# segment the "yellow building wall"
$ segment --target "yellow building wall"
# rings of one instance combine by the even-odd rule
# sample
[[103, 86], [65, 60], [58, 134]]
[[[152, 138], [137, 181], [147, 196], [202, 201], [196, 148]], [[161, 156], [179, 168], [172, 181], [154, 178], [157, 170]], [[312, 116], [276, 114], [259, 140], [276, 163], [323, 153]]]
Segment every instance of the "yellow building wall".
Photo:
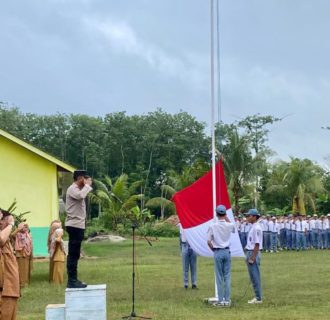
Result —
[[27, 221], [31, 227], [48, 227], [51, 221], [58, 218], [59, 209], [58, 204], [57, 175], [57, 165], [39, 156], [28, 150], [5, 138], [0, 135], [0, 180], [1, 184], [0, 195], [0, 207], [7, 209], [16, 197], [17, 203], [17, 208], [16, 213], [31, 211], [26, 217]]

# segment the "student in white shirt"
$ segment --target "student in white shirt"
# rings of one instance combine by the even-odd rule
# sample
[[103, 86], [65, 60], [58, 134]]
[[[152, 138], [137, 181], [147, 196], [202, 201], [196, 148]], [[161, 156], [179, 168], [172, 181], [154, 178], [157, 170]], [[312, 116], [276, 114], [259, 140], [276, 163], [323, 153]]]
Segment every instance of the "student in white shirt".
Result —
[[270, 227], [271, 219], [270, 215], [267, 215], [265, 220], [264, 218], [263, 221], [263, 228], [264, 236], [263, 236], [265, 252], [270, 252], [271, 250], [271, 234]]
[[241, 224], [241, 243], [243, 248], [245, 248], [246, 244], [247, 236], [250, 229], [249, 223], [247, 222], [246, 218], [243, 218], [243, 220]]
[[278, 226], [279, 234], [279, 239], [280, 247], [279, 245], [280, 250], [283, 250], [286, 246], [286, 233], [284, 217], [282, 215], [279, 220]]
[[181, 252], [182, 260], [183, 272], [183, 276], [184, 288], [188, 290], [189, 278], [189, 270], [190, 268], [190, 273], [191, 279], [192, 289], [197, 289], [197, 255], [190, 246], [185, 235], [184, 230], [179, 222], [178, 226], [180, 229], [180, 236]]
[[268, 229], [270, 233], [270, 251], [271, 253], [274, 252], [276, 253], [277, 251], [277, 232], [278, 234], [276, 218], [274, 215], [269, 222], [268, 225]]
[[319, 248], [318, 247], [318, 231], [316, 223], [317, 216], [315, 213], [312, 218], [310, 220], [310, 228], [311, 230], [312, 246], [315, 249]]
[[223, 205], [219, 205], [216, 209], [216, 213], [218, 220], [213, 224], [209, 227], [208, 234], [208, 245], [214, 253], [214, 258], [216, 278], [217, 287], [218, 295], [218, 306], [230, 306], [231, 269], [230, 240], [231, 233], [235, 233], [235, 227], [234, 223], [231, 223], [226, 214], [226, 207]]
[[328, 214], [327, 215], [327, 221], [328, 219], [327, 224], [327, 249], [330, 249], [330, 213]]
[[286, 240], [287, 244], [286, 246], [287, 250], [292, 250], [292, 227], [293, 221], [292, 216], [289, 215], [287, 219], [286, 226]]
[[297, 240], [296, 225], [297, 217], [294, 215], [293, 217], [291, 226], [292, 230], [292, 250], [296, 250], [297, 244]]
[[327, 234], [328, 224], [329, 222], [327, 218], [323, 216], [321, 216], [321, 230], [320, 235], [321, 249], [326, 249], [327, 247]]
[[306, 218], [307, 229], [306, 244], [307, 249], [311, 249], [312, 247], [312, 243], [311, 228], [310, 219], [311, 221], [311, 217], [309, 214]]
[[255, 298], [247, 302], [250, 304], [257, 304], [262, 303], [261, 279], [260, 274], [260, 250], [262, 250], [263, 244], [263, 238], [262, 229], [258, 221], [260, 216], [259, 212], [255, 209], [250, 209], [247, 214], [248, 222], [252, 224], [252, 226], [248, 235], [246, 250], [246, 261], [250, 278], [252, 283], [255, 294]]
[[306, 244], [307, 228], [307, 224], [305, 220], [304, 222], [302, 215], [299, 215], [298, 218], [295, 223], [296, 235], [296, 249], [297, 251], [306, 249]]
[[[320, 217], [319, 219], [315, 218], [315, 223], [316, 237], [316, 241], [315, 239], [316, 245], [316, 249], [321, 249], [321, 233], [322, 227]], [[315, 214], [314, 216], [316, 216]]]

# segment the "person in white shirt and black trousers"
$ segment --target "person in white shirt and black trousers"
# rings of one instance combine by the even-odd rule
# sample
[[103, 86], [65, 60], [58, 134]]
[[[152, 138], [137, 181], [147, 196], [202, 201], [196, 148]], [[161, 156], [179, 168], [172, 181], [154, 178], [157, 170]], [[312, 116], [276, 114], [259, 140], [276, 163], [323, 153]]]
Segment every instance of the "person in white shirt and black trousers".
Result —
[[217, 305], [221, 307], [229, 307], [231, 303], [230, 299], [231, 281], [231, 255], [229, 245], [230, 247], [230, 239], [231, 233], [235, 233], [235, 224], [230, 222], [227, 216], [226, 212], [226, 208], [223, 204], [216, 207], [216, 213], [218, 220], [213, 224], [209, 227], [208, 234], [208, 245], [214, 253], [214, 257], [216, 280], [218, 297], [218, 301]]

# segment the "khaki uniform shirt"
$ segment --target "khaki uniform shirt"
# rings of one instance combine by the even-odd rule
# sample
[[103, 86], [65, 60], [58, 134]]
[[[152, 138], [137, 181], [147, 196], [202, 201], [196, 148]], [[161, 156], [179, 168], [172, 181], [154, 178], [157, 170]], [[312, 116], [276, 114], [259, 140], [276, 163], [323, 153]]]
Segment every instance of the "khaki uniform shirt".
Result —
[[81, 229], [85, 229], [86, 212], [86, 208], [85, 199], [87, 195], [92, 189], [92, 187], [86, 184], [81, 190], [75, 182], [68, 188], [66, 195], [66, 211], [67, 215], [65, 223], [65, 226], [73, 227]]
[[56, 246], [54, 254], [52, 259], [53, 259], [54, 262], [64, 262], [65, 260], [65, 253], [62, 249], [61, 244], [60, 242], [56, 242]]
[[19, 276], [18, 267], [15, 255], [14, 255], [12, 247], [8, 240], [3, 247], [0, 247], [0, 288], [2, 288], [2, 296], [11, 297], [16, 297], [16, 298], [20, 297], [20, 293]]

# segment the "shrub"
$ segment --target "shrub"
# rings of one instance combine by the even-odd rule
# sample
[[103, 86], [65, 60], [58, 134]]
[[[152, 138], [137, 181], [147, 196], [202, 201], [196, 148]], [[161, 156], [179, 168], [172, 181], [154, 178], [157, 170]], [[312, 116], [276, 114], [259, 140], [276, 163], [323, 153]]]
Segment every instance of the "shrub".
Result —
[[159, 222], [154, 224], [148, 223], [146, 224], [142, 227], [137, 230], [138, 235], [139, 234], [143, 234], [147, 236], [160, 237], [178, 237], [179, 235], [179, 229], [176, 227], [167, 223], [163, 222]]

